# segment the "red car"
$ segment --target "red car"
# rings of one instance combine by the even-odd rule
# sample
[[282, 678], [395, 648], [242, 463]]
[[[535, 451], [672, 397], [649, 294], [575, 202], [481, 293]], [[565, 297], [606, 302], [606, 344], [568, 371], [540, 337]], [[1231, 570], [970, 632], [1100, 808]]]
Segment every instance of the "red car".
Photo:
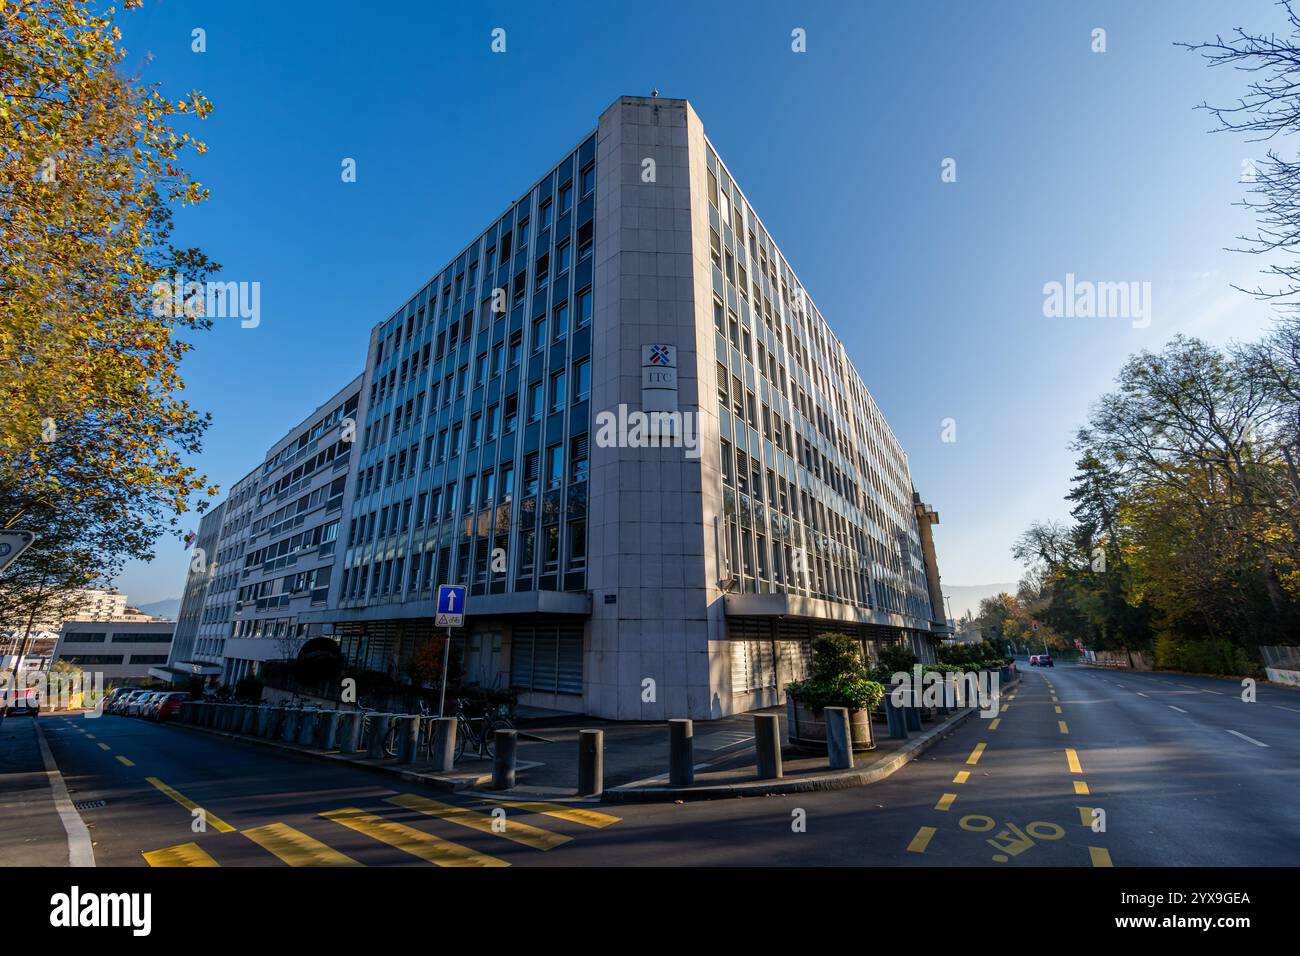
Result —
[[155, 720], [164, 720], [170, 717], [175, 717], [179, 715], [181, 704], [191, 700], [191, 695], [186, 692], [172, 692], [165, 695], [151, 715]]

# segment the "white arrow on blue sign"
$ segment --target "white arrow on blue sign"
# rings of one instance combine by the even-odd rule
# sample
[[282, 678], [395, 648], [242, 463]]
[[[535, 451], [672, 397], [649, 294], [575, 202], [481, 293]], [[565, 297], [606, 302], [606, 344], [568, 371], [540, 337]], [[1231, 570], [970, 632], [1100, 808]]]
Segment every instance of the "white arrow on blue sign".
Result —
[[462, 585], [440, 585], [438, 592], [436, 611], [435, 626], [442, 627], [461, 627], [464, 623], [464, 613], [466, 597], [466, 588]]

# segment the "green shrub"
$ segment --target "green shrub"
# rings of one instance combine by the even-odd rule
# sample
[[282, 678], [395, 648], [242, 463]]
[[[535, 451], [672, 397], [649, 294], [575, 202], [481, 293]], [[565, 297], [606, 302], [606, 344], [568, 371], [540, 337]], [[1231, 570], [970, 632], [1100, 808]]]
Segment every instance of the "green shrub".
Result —
[[846, 707], [852, 710], [872, 710], [884, 696], [884, 686], [871, 679], [871, 671], [863, 659], [860, 646], [857, 641], [845, 635], [829, 632], [817, 636], [813, 642], [813, 659], [808, 679], [789, 683], [785, 690], [805, 706], [818, 709], [830, 706]]
[[884, 670], [891, 674], [900, 671], [909, 671], [920, 659], [905, 645], [897, 644], [885, 647], [880, 652], [878, 666], [878, 670]]

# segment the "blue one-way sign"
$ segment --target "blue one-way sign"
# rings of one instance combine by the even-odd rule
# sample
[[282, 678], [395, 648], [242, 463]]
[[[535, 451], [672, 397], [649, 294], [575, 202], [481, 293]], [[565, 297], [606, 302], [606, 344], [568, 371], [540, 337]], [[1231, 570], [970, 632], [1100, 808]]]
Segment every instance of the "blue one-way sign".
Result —
[[440, 585], [438, 593], [435, 626], [442, 627], [461, 627], [464, 623], [464, 613], [466, 594], [466, 588], [462, 585]]

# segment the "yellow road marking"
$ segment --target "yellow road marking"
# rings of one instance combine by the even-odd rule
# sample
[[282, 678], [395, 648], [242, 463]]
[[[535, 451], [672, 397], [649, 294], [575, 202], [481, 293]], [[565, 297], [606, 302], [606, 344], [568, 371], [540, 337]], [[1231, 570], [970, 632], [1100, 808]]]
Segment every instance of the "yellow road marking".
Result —
[[1069, 733], [1068, 727], [1065, 721], [1061, 720], [1062, 721], [1058, 721], [1058, 725], [1060, 733], [1063, 734], [1068, 735]]
[[195, 842], [188, 843], [144, 853], [144, 858], [151, 867], [218, 867], [218, 863]]
[[1080, 816], [1080, 822], [1082, 826], [1091, 827], [1092, 822], [1093, 808], [1080, 806], [1078, 808]]
[[1004, 704], [1001, 708], [1000, 713], [1004, 713], [1008, 710], [1009, 706], [1009, 704]]
[[508, 862], [442, 839], [403, 824], [389, 821], [356, 808], [346, 808], [324, 812], [321, 816], [372, 838], [439, 866], [498, 867], [510, 866]]
[[970, 773], [969, 771], [959, 771], [953, 779], [953, 783], [960, 784], [964, 784], [969, 779]]
[[1059, 706], [1055, 706], [1054, 709], [1056, 714], [1058, 714], [1058, 715], [1063, 713], [1062, 708]]
[[941, 797], [934, 809], [938, 811], [948, 811], [958, 796], [953, 793], [944, 793]]
[[978, 762], [986, 746], [984, 743], [978, 743], [975, 747], [971, 754], [965, 762], [969, 765], [976, 765]]
[[1012, 694], [1008, 696], [1008, 700], [1010, 701], [1015, 699], [1016, 695]]
[[83, 731], [83, 735], [84, 733], [88, 740], [94, 740], [96, 739], [95, 735], [87, 733]]
[[1001, 717], [995, 718], [990, 721], [988, 727], [989, 731], [995, 731], [998, 727], [1000, 723]]
[[97, 743], [97, 745], [101, 750], [107, 751], [111, 749], [110, 746], [102, 742]]
[[1089, 847], [1089, 853], [1093, 867], [1114, 867], [1107, 849], [1099, 847]]
[[489, 834], [502, 837], [541, 850], [548, 850], [571, 841], [572, 837], [508, 819], [504, 820], [504, 828], [499, 830], [493, 825], [497, 823], [494, 817], [456, 806], [431, 800], [415, 794], [402, 794], [387, 798], [386, 802]]
[[1076, 750], [1067, 747], [1066, 752], [1067, 759], [1069, 766], [1070, 772], [1075, 773], [1084, 773], [1081, 766]]
[[1089, 787], [1087, 783], [1083, 781], [1074, 781], [1074, 790], [1076, 795], [1089, 795], [1090, 793]]
[[[163, 793], [191, 812], [202, 808], [171, 787], [155, 777], [146, 777], [147, 781]], [[230, 825], [209, 811], [203, 810], [205, 822], [219, 832], [235, 832], [236, 828]]]
[[621, 821], [621, 818], [597, 811], [551, 803], [532, 801], [512, 801], [490, 798], [485, 798], [491, 802], [553, 817], [593, 828], [603, 828]]
[[936, 832], [936, 827], [921, 826], [907, 847], [907, 852], [923, 853], [925, 852], [931, 839]]
[[362, 866], [359, 862], [304, 833], [282, 823], [275, 823], [242, 831], [244, 835], [292, 867], [339, 866]]
[[116, 759], [124, 765], [130, 767], [135, 766], [134, 762], [123, 756], [117, 754]]

